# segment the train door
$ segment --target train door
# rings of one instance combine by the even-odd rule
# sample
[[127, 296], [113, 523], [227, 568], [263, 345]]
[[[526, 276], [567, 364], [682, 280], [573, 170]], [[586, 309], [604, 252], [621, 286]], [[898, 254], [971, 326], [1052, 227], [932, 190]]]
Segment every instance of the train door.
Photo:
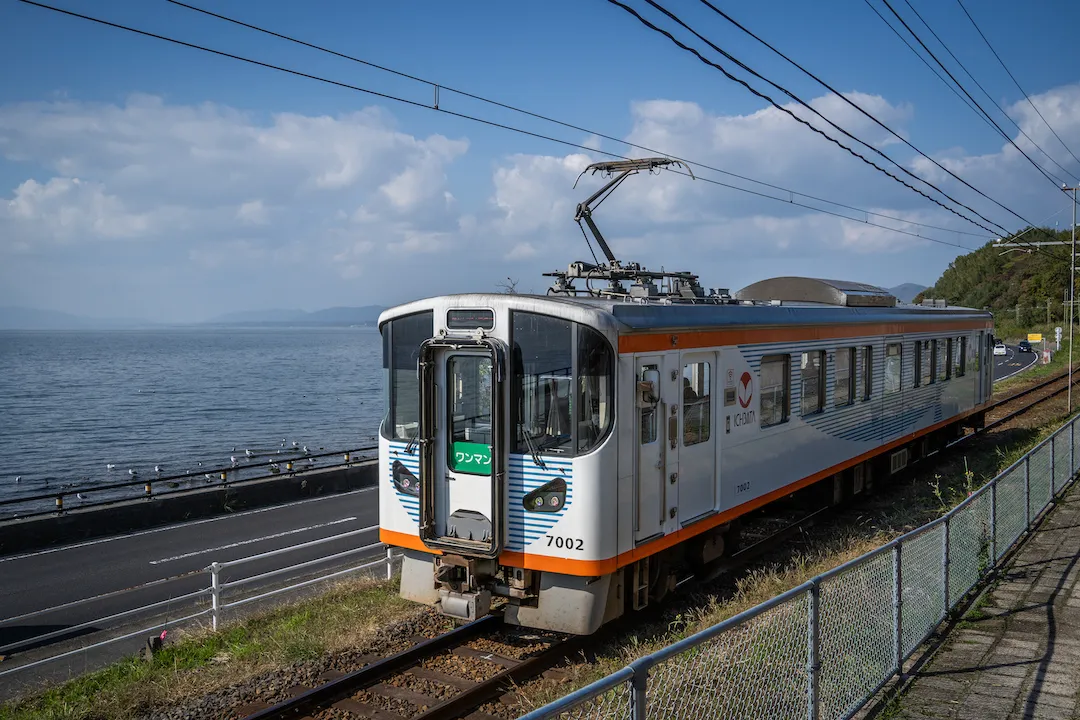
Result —
[[505, 478], [505, 433], [503, 429], [503, 385], [505, 354], [501, 342], [490, 338], [479, 340], [429, 340], [421, 347], [421, 413], [420, 424], [421, 470], [420, 483], [421, 505], [420, 531], [422, 539], [428, 547], [474, 556], [495, 557], [501, 549], [503, 504], [502, 488]]
[[719, 434], [714, 432], [713, 411], [714, 373], [718, 373], [717, 356], [715, 352], [682, 353], [680, 358], [682, 407], [678, 414], [681, 424], [678, 440], [679, 448], [679, 472], [669, 483], [678, 489], [678, 519], [681, 526], [715, 511], [716, 506], [716, 450]]
[[[637, 462], [635, 502], [635, 543], [663, 533], [675, 521], [677, 512], [677, 488], [668, 484], [669, 473], [678, 473], [678, 414], [681, 398], [676, 392], [679, 388], [678, 354], [674, 352], [670, 358], [660, 355], [637, 357], [635, 367], [637, 385], [635, 414], [636, 420]], [[677, 444], [671, 448], [672, 437]]]

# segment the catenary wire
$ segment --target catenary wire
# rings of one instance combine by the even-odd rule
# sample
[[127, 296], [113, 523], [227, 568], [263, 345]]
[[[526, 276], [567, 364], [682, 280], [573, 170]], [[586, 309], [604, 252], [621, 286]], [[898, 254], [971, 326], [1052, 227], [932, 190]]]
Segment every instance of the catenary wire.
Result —
[[[903, 0], [908, 7], [955, 62], [999, 111], [1020, 133], [1026, 139], [1065, 174], [1076, 180], [1076, 176], [1058, 162], [1032, 138], [1024, 130], [993, 98], [935, 31], [912, 4], [909, 0]], [[1061, 181], [1061, 177], [1054, 176], [1056, 180]]]
[[[891, 129], [873, 115], [832, 86], [740, 23], [708, 0], [699, 0], [705, 5], [726, 20], [814, 80], [920, 155], [928, 160], [941, 170], [978, 194], [1019, 219], [1030, 225], [1029, 221], [1001, 203], [973, 186], [915, 146], [905, 138]], [[881, 14], [870, 2], [866, 0], [867, 4], [928, 67], [959, 97], [964, 100], [953, 86], [948, 83], [908, 42]], [[981, 115], [977, 115], [985, 122], [990, 123], [989, 119]]]
[[[742, 86], [756, 96], [768, 102], [774, 107], [855, 157], [909, 189], [952, 213], [989, 232], [994, 230], [974, 220], [919, 189], [867, 158], [777, 102], [772, 98], [753, 87], [747, 82], [733, 75], [721, 65], [704, 57], [700, 51], [685, 44], [665, 29], [659, 27], [645, 18], [633, 8], [618, 0], [606, 0], [611, 4], [624, 10], [650, 29], [664, 36], [681, 49], [695, 56], [703, 63], [721, 72], [724, 76]], [[930, 183], [914, 175], [879, 150], [863, 142], [830, 121], [804, 101], [785, 89], [763, 77], [728, 54], [695, 31], [671, 13], [651, 0], [645, 1], [708, 44], [715, 50], [751, 74], [764, 80], [844, 134], [871, 149], [917, 180], [933, 187]], [[1001, 231], [1008, 232], [1003, 227], [945, 194], [940, 193]]]
[[[17, 0], [21, 3], [113, 28], [269, 69], [351, 90], [416, 107], [441, 112], [448, 115], [540, 139], [620, 159], [631, 159], [621, 155], [588, 147], [583, 145], [462, 113], [435, 107], [416, 101], [257, 60], [132, 27], [31, 0]], [[786, 200], [761, 192], [733, 185], [711, 178], [697, 177], [704, 182], [832, 216], [947, 246], [957, 247], [969, 251], [974, 249], [968, 246], [873, 222], [868, 219], [854, 218], [840, 213], [791, 200]], [[672, 170], [670, 171], [689, 177], [689, 173]], [[950, 232], [956, 232], [943, 228], [937, 228]], [[905, 219], [897, 221], [907, 223]]]
[[1039, 165], [1018, 146], [1012, 139], [989, 115], [967, 90], [952, 74], [914, 31], [892, 5], [888, 0], [881, 1], [887, 7], [916, 41], [931, 58], [991, 122], [1004, 139], [1026, 158], [1043, 176], [1057, 188], [1061, 183], [1055, 180]]
[[994, 56], [1032, 108], [1038, 115], [1065, 149], [1071, 155], [1073, 159], [1080, 163], [1080, 158], [1078, 158], [1050, 124], [1031, 100], [1029, 95], [1021, 86], [975, 21], [961, 0], [956, 0], [965, 14]]
[[[165, 0], [172, 4], [293, 43], [374, 68], [436, 88], [554, 124], [618, 143], [638, 150], [679, 160], [695, 166], [765, 187], [845, 209], [907, 224], [982, 238], [995, 236], [963, 230], [958, 230], [922, 223], [856, 207], [787, 188], [728, 171], [720, 168], [641, 145], [630, 141], [508, 104], [400, 71], [287, 35], [177, 0]], [[778, 198], [772, 198], [784, 202], [788, 201]]]

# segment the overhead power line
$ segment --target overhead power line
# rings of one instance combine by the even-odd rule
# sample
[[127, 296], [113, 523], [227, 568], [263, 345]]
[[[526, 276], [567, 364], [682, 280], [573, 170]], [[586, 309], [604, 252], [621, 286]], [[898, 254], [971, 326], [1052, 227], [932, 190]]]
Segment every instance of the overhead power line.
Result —
[[[756, 96], [767, 101], [774, 107], [864, 162], [916, 193], [954, 214], [991, 233], [996, 231], [972, 219], [908, 183], [831, 136], [783, 106], [745, 81], [733, 75], [721, 65], [704, 57], [700, 51], [685, 44], [665, 29], [659, 27], [643, 17], [633, 8], [617, 0], [608, 0], [608, 2], [626, 11], [648, 28], [665, 36], [672, 42], [685, 51], [691, 53], [703, 63], [718, 70], [732, 81], [741, 85]], [[1005, 228], [984, 217], [976, 211], [952, 200], [1000, 230]], [[780, 90], [804, 106], [809, 107], [806, 103], [789, 92], [782, 89]], [[666, 11], [660, 9], [695, 34], [697, 33]], [[721, 50], [707, 40], [702, 39], [723, 54]], [[652, 0], [646, 0], [650, 4], [656, 6]], [[811, 108], [812, 112], [819, 114]]]
[[[139, 29], [30, 0], [18, 0], [25, 4], [94, 23], [269, 69], [351, 90], [416, 107], [434, 111], [532, 137], [618, 159], [631, 159], [625, 156], [458, 112], [389, 94], [295, 70]], [[972, 251], [971, 247], [871, 221], [870, 217], [877, 217], [915, 226], [979, 237], [988, 237], [965, 231], [960, 231], [896, 217], [821, 198], [767, 183], [717, 170], [717, 171], [790, 194], [787, 199], [702, 176], [696, 178], [707, 183], [846, 220], [936, 243]], [[825, 203], [863, 214], [865, 218], [857, 218], [794, 200], [795, 196]], [[636, 148], [647, 149], [641, 146], [598, 133], [593, 133]], [[477, 96], [471, 96], [489, 103], [500, 104]], [[709, 168], [709, 166], [691, 161], [693, 165]], [[537, 118], [542, 116], [520, 110]], [[404, 75], [388, 68], [388, 72]], [[428, 81], [414, 78], [421, 82], [432, 84]], [[554, 123], [565, 124], [553, 119]], [[510, 110], [511, 106], [502, 105]]]
[[[852, 100], [821, 78], [746, 27], [708, 0], [699, 0], [707, 7], [740, 30], [748, 35], [809, 77], [880, 127], [941, 170], [967, 187], [1012, 215], [1030, 225], [1030, 222], [1014, 211], [975, 187], [914, 145], [909, 140], [893, 130], [879, 119], [856, 102]], [[898, 33], [899, 38], [911, 47], [904, 37]], [[946, 85], [956, 93], [957, 91], [942, 78]], [[879, 17], [891, 28], [893, 27], [878, 13]], [[923, 57], [911, 48], [917, 57]], [[927, 64], [930, 69], [936, 73], [933, 67]], [[871, 4], [871, 9], [878, 12]]]
[[1080, 163], [1080, 159], [1073, 152], [1054, 129], [1031, 100], [1029, 95], [1021, 86], [968, 11], [961, 0], [956, 0], [965, 14], [994, 56], [1032, 108], [1042, 120], [1065, 149], [1072, 156], [1074, 160]]
[[[456, 94], [570, 129], [595, 136], [655, 155], [670, 157], [694, 166], [785, 193], [790, 197], [786, 200], [768, 195], [761, 196], [792, 204], [793, 195], [872, 216], [927, 228], [984, 238], [993, 236], [967, 231], [951, 229], [913, 221], [859, 208], [846, 204], [801, 192], [732, 172], [704, 163], [692, 160], [616, 137], [596, 130], [587, 128], [439, 83], [381, 65], [221, 14], [214, 12], [177, 0], [165, 0], [171, 4], [284, 40], [424, 84], [440, 90]], [[724, 185], [736, 189], [742, 188]]]
[[[911, 3], [910, 0], [904, 0], [905, 3], [954, 61], [975, 84], [983, 94], [1016, 129], [1036, 148], [1065, 174], [1075, 179], [1075, 175], [1059, 163], [1031, 137], [1023, 129], [994, 99], [934, 30]], [[1054, 176], [1057, 181], [1062, 182], [1060, 177]]]
[[990, 116], [965, 88], [926, 45], [896, 10], [888, 0], [881, 0], [884, 4], [923, 49], [957, 86], [991, 122], [1000, 135], [1022, 155], [1050, 182], [1057, 188], [1061, 182], [1053, 178], [1021, 148], [1011, 138]]

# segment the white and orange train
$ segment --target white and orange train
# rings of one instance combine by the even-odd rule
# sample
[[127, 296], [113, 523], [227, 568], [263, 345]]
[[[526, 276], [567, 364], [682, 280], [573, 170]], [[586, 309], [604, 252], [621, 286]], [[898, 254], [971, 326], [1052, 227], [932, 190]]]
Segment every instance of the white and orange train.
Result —
[[[666, 273], [672, 293], [660, 294], [647, 276], [622, 296], [579, 296], [561, 274], [552, 295], [472, 294], [435, 297], [390, 309], [381, 316], [387, 403], [380, 439], [380, 521], [382, 542], [403, 548], [401, 595], [439, 607], [448, 615], [469, 619], [489, 613], [493, 596], [507, 597], [505, 620], [519, 625], [582, 634], [665, 595], [681, 568], [719, 562], [737, 546], [739, 517], [792, 493], [818, 493], [835, 500], [861, 492], [961, 434], [964, 425], [980, 427], [991, 393], [992, 318], [988, 312], [954, 307], [898, 305], [894, 297], [874, 286], [803, 278], [779, 278], [759, 282], [734, 294], [702, 292], [693, 275]], [[598, 266], [571, 265], [569, 277], [588, 277]]]

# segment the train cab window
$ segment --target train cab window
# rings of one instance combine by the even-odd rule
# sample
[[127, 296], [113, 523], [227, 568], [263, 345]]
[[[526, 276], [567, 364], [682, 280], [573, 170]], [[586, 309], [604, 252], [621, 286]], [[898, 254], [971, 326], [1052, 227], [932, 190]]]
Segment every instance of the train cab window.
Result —
[[711, 363], [705, 362], [684, 365], [683, 378], [683, 445], [688, 446], [708, 441], [711, 433]]
[[597, 445], [603, 438], [612, 424], [614, 388], [614, 366], [612, 348], [605, 338], [595, 330], [579, 324], [577, 328], [577, 363], [576, 367], [577, 409], [577, 448], [579, 453], [584, 453]]
[[967, 352], [967, 337], [957, 337], [957, 350], [955, 354], [955, 377], [961, 377], [965, 375], [965, 360]]
[[873, 378], [873, 346], [866, 346], [862, 348], [863, 354], [863, 363], [862, 374], [863, 380], [862, 401], [870, 400], [872, 396]]
[[884, 390], [886, 394], [895, 393], [901, 391], [902, 351], [902, 345], [899, 343], [891, 343], [886, 346], [884, 373]]
[[532, 452], [564, 454], [574, 449], [572, 419], [573, 323], [567, 320], [533, 313], [512, 312], [512, 374], [513, 452], [527, 454]]
[[853, 404], [855, 397], [855, 348], [840, 348], [835, 353], [835, 373], [834, 396], [834, 406], [839, 407]]
[[516, 311], [511, 313], [511, 333], [510, 382], [512, 437], [511, 452], [526, 454], [554, 454], [568, 456], [589, 451], [607, 436], [614, 420], [614, 358], [612, 348], [602, 334], [586, 326], [562, 319], [534, 313]]
[[761, 416], [760, 425], [763, 428], [787, 422], [789, 411], [790, 381], [790, 355], [774, 355], [762, 357], [760, 368], [760, 412]]
[[935, 339], [926, 342], [928, 349], [929, 362], [928, 373], [928, 383], [935, 383], [938, 373], [938, 341]]
[[969, 348], [969, 354], [970, 356], [968, 361], [969, 369], [976, 372], [980, 370], [980, 364], [981, 354], [983, 351], [981, 346], [981, 342], [974, 342], [974, 348]]
[[417, 365], [421, 343], [433, 337], [433, 312], [427, 311], [397, 318], [384, 324], [382, 328], [383, 346], [384, 388], [386, 403], [382, 434], [390, 439], [415, 440], [418, 433], [419, 423], [419, 383], [417, 373]]
[[954, 355], [953, 338], [950, 337], [944, 340], [944, 354], [945, 356], [942, 368], [942, 379], [947, 380], [951, 379], [954, 360]]
[[801, 415], [805, 416], [822, 411], [824, 404], [824, 351], [817, 350], [802, 353], [801, 364]]

